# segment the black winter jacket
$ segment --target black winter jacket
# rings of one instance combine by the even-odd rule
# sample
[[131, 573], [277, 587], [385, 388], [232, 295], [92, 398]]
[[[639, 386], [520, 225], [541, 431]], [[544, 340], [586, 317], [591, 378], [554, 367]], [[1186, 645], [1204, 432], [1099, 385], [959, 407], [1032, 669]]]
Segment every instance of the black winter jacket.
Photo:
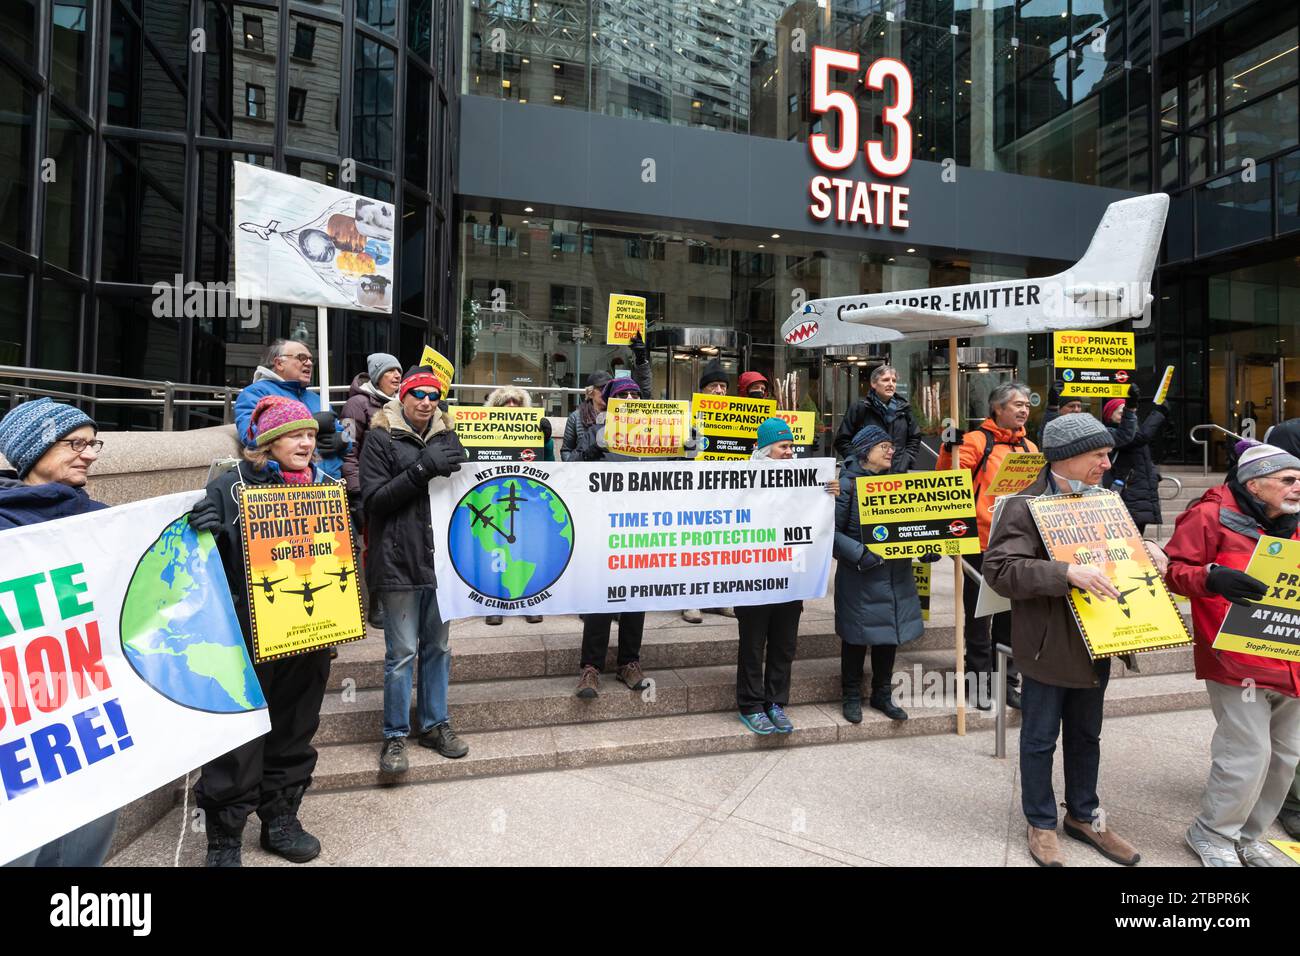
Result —
[[400, 403], [394, 399], [373, 416], [362, 451], [359, 470], [368, 540], [366, 567], [367, 581], [371, 592], [404, 591], [437, 587], [433, 558], [435, 548], [429, 497], [429, 482], [445, 479], [420, 477], [418, 466], [420, 454], [426, 443], [462, 449], [449, 413], [439, 407], [424, 436], [417, 435], [405, 418]]
[[896, 451], [890, 469], [890, 473], [904, 473], [914, 467], [921, 442], [921, 432], [912, 414], [909, 403], [896, 394], [893, 400], [896, 406], [896, 416], [888, 426], [867, 400], [860, 400], [850, 407], [842, 419], [834, 441], [835, 452], [846, 461], [853, 457], [851, 449], [852, 441], [857, 432], [868, 425], [874, 425], [889, 433]]
[[1108, 478], [1111, 485], [1117, 479], [1125, 482], [1121, 495], [1134, 521], [1139, 524], [1160, 524], [1162, 517], [1158, 489], [1160, 476], [1149, 447], [1157, 439], [1166, 420], [1165, 412], [1158, 406], [1154, 406], [1130, 440], [1116, 445]]

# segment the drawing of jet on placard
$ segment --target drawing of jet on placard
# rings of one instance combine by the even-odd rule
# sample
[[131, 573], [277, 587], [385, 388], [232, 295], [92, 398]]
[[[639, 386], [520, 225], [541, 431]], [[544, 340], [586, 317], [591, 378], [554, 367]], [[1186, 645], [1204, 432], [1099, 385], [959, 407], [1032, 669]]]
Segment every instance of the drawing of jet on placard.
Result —
[[1096, 328], [1140, 316], [1151, 301], [1150, 282], [1168, 210], [1169, 196], [1159, 192], [1109, 204], [1083, 257], [1068, 271], [1044, 278], [1006, 280], [957, 286], [854, 295], [811, 300], [784, 322], [781, 335], [788, 344], [806, 348], [883, 343], [898, 341]]

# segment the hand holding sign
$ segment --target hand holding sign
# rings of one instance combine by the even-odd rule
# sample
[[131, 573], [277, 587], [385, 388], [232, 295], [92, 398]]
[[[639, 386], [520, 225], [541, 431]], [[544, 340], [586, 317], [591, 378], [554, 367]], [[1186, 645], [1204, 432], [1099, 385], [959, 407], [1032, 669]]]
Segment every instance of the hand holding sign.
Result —
[[1120, 592], [1105, 573], [1096, 567], [1077, 565], [1071, 565], [1067, 570], [1067, 580], [1071, 586], [1087, 592], [1102, 600], [1120, 598]]

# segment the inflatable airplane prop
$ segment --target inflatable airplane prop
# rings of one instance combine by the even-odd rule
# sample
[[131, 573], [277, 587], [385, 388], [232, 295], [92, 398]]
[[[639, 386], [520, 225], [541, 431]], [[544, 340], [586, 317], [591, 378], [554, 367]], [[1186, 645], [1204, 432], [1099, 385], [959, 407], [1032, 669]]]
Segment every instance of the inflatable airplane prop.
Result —
[[1169, 205], [1168, 195], [1159, 192], [1109, 204], [1083, 257], [1068, 271], [1046, 278], [1005, 280], [948, 287], [854, 295], [808, 301], [782, 325], [784, 342], [806, 348], [883, 343], [898, 341], [1096, 328], [1142, 315], [1152, 299], [1149, 286]]

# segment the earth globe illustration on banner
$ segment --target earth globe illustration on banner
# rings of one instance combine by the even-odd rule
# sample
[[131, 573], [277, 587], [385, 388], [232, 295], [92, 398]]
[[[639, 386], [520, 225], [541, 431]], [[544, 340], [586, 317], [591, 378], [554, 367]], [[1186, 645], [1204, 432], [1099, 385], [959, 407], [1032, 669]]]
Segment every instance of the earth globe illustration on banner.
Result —
[[570, 511], [557, 493], [543, 482], [510, 475], [484, 481], [467, 492], [455, 506], [448, 531], [448, 550], [453, 567], [464, 582], [480, 594], [502, 600], [522, 600], [536, 595], [555, 585], [568, 566], [574, 547], [574, 529]]
[[120, 633], [124, 655], [137, 674], [160, 694], [177, 704], [206, 712], [237, 713], [266, 708], [266, 702], [249, 657], [238, 620], [231, 603], [227, 580], [211, 534], [196, 534], [185, 515], [171, 522], [140, 558], [123, 600]]

